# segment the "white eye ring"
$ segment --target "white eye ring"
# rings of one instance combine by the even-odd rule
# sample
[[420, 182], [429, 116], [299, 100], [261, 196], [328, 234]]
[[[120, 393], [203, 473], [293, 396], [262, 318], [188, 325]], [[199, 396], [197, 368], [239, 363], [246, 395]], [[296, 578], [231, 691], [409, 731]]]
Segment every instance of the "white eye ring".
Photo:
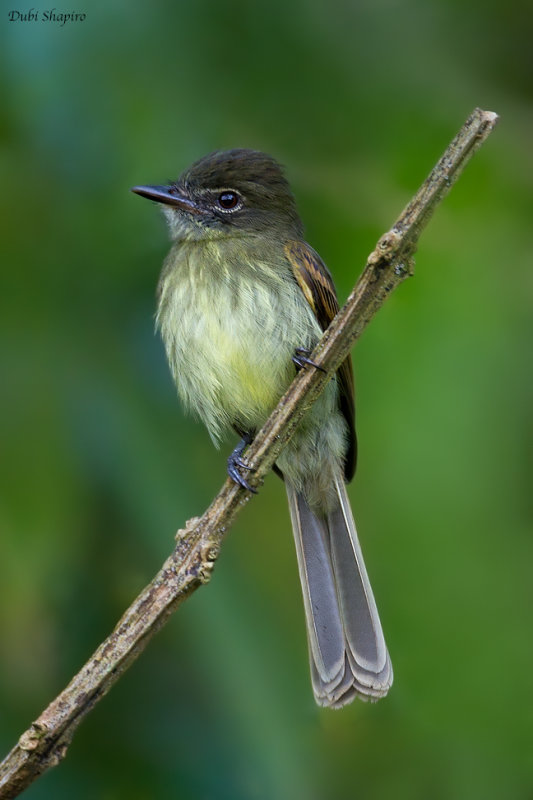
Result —
[[236, 210], [241, 204], [241, 200], [239, 196], [236, 191], [228, 190], [221, 193], [217, 198], [217, 204], [220, 209], [225, 212], [230, 212]]

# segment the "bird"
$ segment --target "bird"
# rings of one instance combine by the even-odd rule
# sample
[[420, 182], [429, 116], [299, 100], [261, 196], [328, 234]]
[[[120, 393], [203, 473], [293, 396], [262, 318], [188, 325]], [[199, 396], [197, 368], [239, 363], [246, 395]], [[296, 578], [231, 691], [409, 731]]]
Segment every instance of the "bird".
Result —
[[[159, 204], [168, 224], [172, 246], [163, 264], [157, 290], [156, 324], [164, 344], [172, 375], [184, 407], [202, 420], [216, 446], [228, 432], [236, 432], [241, 439], [228, 459], [228, 475], [250, 491], [245, 451], [299, 370], [316, 368], [310, 356], [322, 334], [340, 308], [331, 274], [317, 252], [306, 241], [296, 202], [283, 168], [272, 156], [253, 149], [216, 150], [195, 162], [177, 179], [163, 185], [138, 185], [132, 191]], [[318, 705], [338, 709], [355, 699], [378, 700], [386, 695], [393, 681], [392, 667], [346, 489], [355, 472], [357, 449], [352, 361], [349, 355], [300, 423], [273, 467], [286, 486], [303, 597], [313, 692]]]

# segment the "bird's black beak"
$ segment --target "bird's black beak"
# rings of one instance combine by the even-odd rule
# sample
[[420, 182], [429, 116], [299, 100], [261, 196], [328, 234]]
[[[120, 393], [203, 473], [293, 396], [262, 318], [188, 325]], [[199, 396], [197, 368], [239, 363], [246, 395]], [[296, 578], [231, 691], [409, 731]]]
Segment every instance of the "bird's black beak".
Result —
[[201, 209], [190, 199], [180, 194], [176, 188], [172, 186], [158, 185], [149, 185], [145, 186], [138, 186], [132, 187], [131, 191], [154, 201], [179, 208], [190, 213], [201, 214]]

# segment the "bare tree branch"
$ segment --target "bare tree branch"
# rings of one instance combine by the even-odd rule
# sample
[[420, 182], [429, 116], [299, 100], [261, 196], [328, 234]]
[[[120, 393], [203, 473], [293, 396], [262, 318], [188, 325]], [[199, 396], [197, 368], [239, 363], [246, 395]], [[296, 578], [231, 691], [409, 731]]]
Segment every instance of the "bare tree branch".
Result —
[[[209, 579], [223, 539], [237, 514], [250, 497], [248, 492], [227, 479], [221, 490], [202, 517], [190, 520], [178, 534], [175, 548], [155, 577], [127, 610], [112, 633], [99, 647], [70, 683], [21, 736], [17, 744], [0, 765], [0, 799], [15, 798], [38, 776], [63, 758], [79, 723], [139, 655], [152, 637], [164, 624], [179, 604]], [[302, 417], [347, 355], [355, 341], [394, 288], [412, 273], [413, 257], [420, 235], [438, 204], [447, 193], [469, 159], [490, 134], [498, 119], [496, 114], [476, 109], [465, 123], [429, 176], [393, 226], [379, 241], [352, 293], [320, 341], [312, 359], [326, 371], [307, 369], [301, 370], [247, 451], [247, 461], [254, 469], [249, 480], [253, 487], [261, 484]]]

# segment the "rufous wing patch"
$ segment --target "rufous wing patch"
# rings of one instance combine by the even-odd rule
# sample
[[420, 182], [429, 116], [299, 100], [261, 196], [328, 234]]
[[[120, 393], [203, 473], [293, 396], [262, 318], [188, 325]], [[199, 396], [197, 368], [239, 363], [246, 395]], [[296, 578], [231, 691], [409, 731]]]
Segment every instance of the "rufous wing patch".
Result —
[[[333, 281], [328, 269], [318, 254], [306, 242], [294, 240], [285, 243], [285, 254], [297, 281], [323, 330], [327, 328], [339, 310], [339, 306]], [[347, 423], [349, 434], [349, 443], [345, 463], [345, 477], [347, 481], [351, 480], [355, 471], [357, 447], [355, 429], [355, 409], [353, 372], [351, 356], [348, 356], [338, 369], [336, 374], [339, 391], [339, 407]]]

